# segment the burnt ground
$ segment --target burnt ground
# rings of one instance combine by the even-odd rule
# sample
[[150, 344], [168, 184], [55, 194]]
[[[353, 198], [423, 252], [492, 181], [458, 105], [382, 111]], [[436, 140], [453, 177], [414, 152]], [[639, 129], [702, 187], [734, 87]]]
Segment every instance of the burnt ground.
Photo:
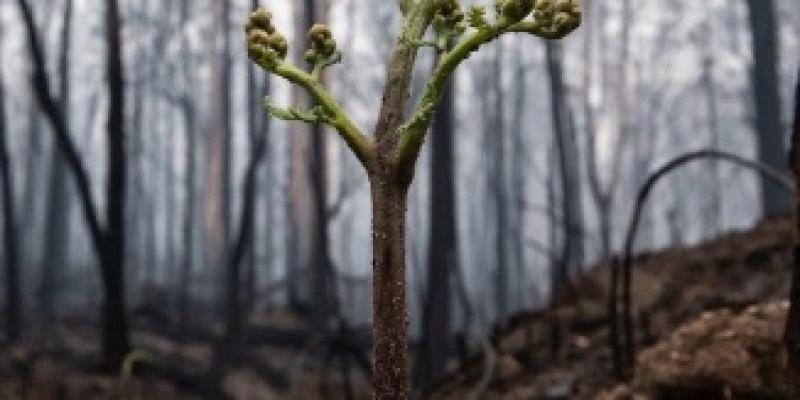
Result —
[[[443, 380], [429, 398], [438, 400], [507, 399], [786, 399], [782, 370], [786, 365], [781, 343], [789, 281], [790, 250], [793, 236], [791, 218], [769, 220], [746, 232], [729, 234], [696, 246], [641, 255], [635, 261], [633, 297], [639, 355], [637, 373], [629, 385], [616, 385], [612, 375], [606, 323], [607, 266], [599, 265], [576, 282], [578, 296], [549, 310], [516, 315], [505, 328], [493, 334], [491, 358], [478, 354], [468, 357]], [[134, 314], [134, 345], [148, 355], [136, 365], [134, 377], [104, 374], [97, 370], [96, 322], [75, 315], [50, 326], [31, 327], [21, 344], [0, 346], [0, 399], [81, 399], [214, 399], [201, 390], [212, 355], [214, 328], [206, 325], [193, 329], [190, 337], [182, 337], [169, 329], [169, 316], [154, 315], [146, 310]], [[315, 336], [302, 318], [281, 310], [259, 310], [250, 322], [247, 357], [225, 377], [225, 392], [235, 399], [366, 399], [368, 348], [367, 330], [344, 330], [332, 336]]]
[[430, 398], [452, 400], [473, 398], [488, 399], [787, 399], [783, 372], [786, 360], [781, 345], [789, 289], [791, 253], [793, 238], [791, 218], [778, 218], [760, 224], [748, 232], [732, 233], [695, 246], [640, 255], [635, 261], [633, 292], [638, 365], [637, 372], [630, 386], [615, 387], [606, 325], [607, 266], [600, 266], [577, 282], [578, 297], [549, 311], [519, 315], [495, 339], [496, 347], [490, 383], [485, 389], [476, 382], [487, 377], [486, 358], [476, 357], [445, 380]]

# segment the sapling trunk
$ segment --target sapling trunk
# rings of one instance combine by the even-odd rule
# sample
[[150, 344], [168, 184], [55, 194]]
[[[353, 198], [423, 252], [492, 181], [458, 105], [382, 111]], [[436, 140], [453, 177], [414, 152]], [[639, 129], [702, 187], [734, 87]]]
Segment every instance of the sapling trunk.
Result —
[[[576, 28], [580, 22], [579, 0], [538, 1], [528, 0], [497, 0], [495, 19], [490, 21], [483, 6], [473, 6], [466, 16], [458, 0], [399, 0], [398, 4], [405, 17], [404, 25], [388, 68], [388, 76], [374, 137], [367, 137], [347, 115], [318, 79], [324, 69], [339, 62], [342, 58], [329, 27], [315, 24], [309, 31], [310, 47], [305, 54], [305, 60], [310, 66], [309, 70], [299, 68], [284, 60], [289, 51], [286, 39], [274, 26], [271, 13], [262, 8], [251, 13], [245, 26], [249, 57], [264, 69], [304, 88], [318, 104], [310, 110], [277, 107], [267, 102], [267, 107], [274, 117], [288, 120], [327, 125], [335, 129], [367, 170], [371, 186], [372, 211], [373, 281], [373, 382], [374, 398], [380, 400], [406, 399], [409, 391], [409, 368], [407, 346], [407, 319], [405, 269], [405, 220], [408, 188], [413, 178], [414, 167], [437, 106], [456, 67], [480, 47], [506, 33], [526, 33], [550, 39], [561, 38]], [[412, 71], [418, 50], [424, 46], [434, 47], [440, 54], [434, 71], [417, 107], [409, 119], [404, 119]], [[435, 34], [435, 41], [426, 41], [422, 38], [431, 26]], [[446, 43], [456, 43], [451, 49], [446, 49]], [[467, 31], [467, 19], [472, 30]]]
[[373, 280], [373, 363], [374, 372], [373, 382], [375, 398], [384, 400], [405, 399], [408, 392], [409, 372], [409, 363], [407, 357], [407, 320], [405, 269], [405, 222], [407, 199], [407, 187], [395, 178], [391, 168], [382, 168], [370, 175], [372, 206]]

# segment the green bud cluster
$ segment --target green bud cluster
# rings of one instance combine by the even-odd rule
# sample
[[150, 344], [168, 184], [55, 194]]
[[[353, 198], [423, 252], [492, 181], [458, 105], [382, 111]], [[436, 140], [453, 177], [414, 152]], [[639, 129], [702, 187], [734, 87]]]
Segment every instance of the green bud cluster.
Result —
[[262, 66], [269, 67], [275, 64], [279, 60], [285, 59], [288, 52], [288, 43], [284, 36], [277, 31], [272, 21], [272, 14], [263, 7], [260, 7], [250, 14], [244, 28], [247, 36], [248, 52], [251, 59]]
[[437, 36], [437, 47], [443, 50], [446, 46], [450, 38], [459, 36], [465, 32], [466, 28], [464, 11], [463, 13], [459, 0], [435, 0], [433, 5], [434, 15], [432, 24]]
[[308, 35], [310, 42], [310, 48], [305, 54], [305, 59], [309, 64], [316, 65], [325, 64], [339, 56], [336, 43], [328, 26], [323, 24], [315, 24], [309, 31]]
[[565, 33], [573, 30], [579, 26], [581, 18], [580, 0], [537, 0], [535, 5], [534, 16], [537, 23], [555, 33]]
[[527, 17], [534, 9], [534, 3], [536, 3], [537, 8], [541, 0], [537, 1], [533, 0], [497, 0], [496, 4], [497, 14], [508, 24], [518, 22]]
[[488, 23], [486, 17], [486, 9], [484, 6], [473, 4], [468, 11], [468, 20], [470, 26], [476, 29], [482, 29], [488, 26]]

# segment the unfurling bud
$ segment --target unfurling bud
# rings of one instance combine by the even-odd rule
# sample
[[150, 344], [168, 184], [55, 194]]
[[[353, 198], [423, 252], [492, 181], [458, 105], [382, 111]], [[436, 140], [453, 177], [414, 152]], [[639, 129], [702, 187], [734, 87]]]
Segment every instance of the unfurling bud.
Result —
[[536, 1], [532, 0], [497, 0], [496, 7], [499, 15], [508, 23], [515, 23], [527, 17], [534, 9], [534, 2], [538, 8], [539, 3], [549, 0], [540, 0]]
[[440, 49], [444, 48], [451, 37], [455, 37], [463, 34], [466, 29], [464, 12], [461, 10], [460, 0], [435, 0], [433, 6], [434, 13], [433, 26], [438, 36], [437, 45]]
[[476, 5], [472, 5], [468, 12], [468, 17], [470, 26], [476, 29], [481, 29], [487, 27], [488, 23], [486, 19], [486, 9], [484, 6]]
[[280, 59], [284, 59], [288, 52], [288, 44], [284, 36], [277, 32], [272, 21], [272, 14], [262, 6], [250, 14], [244, 28], [247, 36], [248, 52], [251, 59], [260, 65], [269, 68], [273, 65]]
[[546, 28], [553, 35], [560, 36], [573, 30], [580, 25], [581, 17], [580, 0], [537, 0], [535, 6], [535, 19], [541, 26]]
[[315, 24], [310, 28], [308, 35], [310, 43], [310, 48], [305, 55], [305, 60], [311, 65], [325, 64], [329, 63], [339, 56], [336, 43], [329, 27], [323, 24]]
[[456, 12], [456, 11], [460, 9], [460, 5], [458, 0], [434, 0], [434, 12], [440, 14], [444, 16], [449, 16]]
[[245, 26], [245, 29], [248, 34], [252, 29], [258, 29], [263, 30], [271, 34], [275, 32], [275, 28], [272, 21], [272, 13], [263, 7], [259, 7], [254, 11], [250, 13], [249, 18]]

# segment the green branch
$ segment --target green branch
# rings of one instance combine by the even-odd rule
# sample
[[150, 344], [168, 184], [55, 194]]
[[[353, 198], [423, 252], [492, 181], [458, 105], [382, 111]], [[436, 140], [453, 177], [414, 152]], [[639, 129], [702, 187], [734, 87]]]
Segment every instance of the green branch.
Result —
[[517, 16], [501, 15], [495, 24], [489, 24], [485, 22], [483, 11], [479, 6], [470, 10], [470, 23], [476, 28], [458, 43], [451, 51], [443, 53], [426, 87], [423, 95], [410, 119], [398, 129], [399, 144], [394, 164], [399, 168], [412, 168], [418, 156], [434, 114], [444, 92], [445, 86], [458, 66], [483, 45], [489, 43], [503, 34], [511, 32], [529, 34], [548, 39], [561, 38], [578, 27], [582, 18], [577, 0], [555, 3], [539, 2], [534, 13], [534, 20], [518, 20]]
[[264, 69], [304, 88], [318, 104], [311, 112], [305, 112], [290, 108], [279, 108], [267, 103], [267, 107], [273, 115], [281, 119], [317, 123], [322, 122], [334, 127], [360, 161], [365, 164], [374, 151], [374, 142], [363, 134], [320, 82], [319, 76], [323, 69], [340, 61], [341, 57], [328, 27], [320, 24], [315, 25], [308, 31], [312, 46], [306, 54], [306, 58], [313, 66], [313, 71], [309, 73], [285, 61], [288, 50], [288, 44], [284, 36], [278, 32], [272, 21], [272, 14], [264, 8], [259, 8], [250, 14], [244, 27], [247, 37], [248, 53], [251, 60]]
[[265, 105], [271, 115], [279, 119], [286, 121], [299, 121], [311, 124], [326, 124], [331, 125], [331, 121], [325, 110], [318, 106], [309, 111], [304, 111], [294, 107], [289, 107], [285, 108], [277, 106], [270, 102], [268, 98], [265, 101]]
[[[362, 163], [372, 155], [374, 145], [371, 139], [364, 135], [361, 131], [352, 121], [341, 107], [319, 81], [310, 74], [282, 60], [277, 60], [270, 71], [275, 74], [304, 88], [312, 97], [322, 109], [326, 118], [322, 121], [336, 129], [339, 134]], [[281, 118], [281, 115], [277, 115], [273, 112], [276, 117]], [[302, 121], [309, 122], [303, 119], [294, 119]]]
[[408, 122], [398, 129], [399, 147], [395, 161], [395, 165], [411, 167], [418, 155], [434, 113], [443, 95], [445, 86], [457, 66], [483, 45], [493, 40], [503, 33], [503, 28], [497, 27], [487, 27], [472, 32], [450, 51], [443, 53], [435, 70], [413, 115]]

